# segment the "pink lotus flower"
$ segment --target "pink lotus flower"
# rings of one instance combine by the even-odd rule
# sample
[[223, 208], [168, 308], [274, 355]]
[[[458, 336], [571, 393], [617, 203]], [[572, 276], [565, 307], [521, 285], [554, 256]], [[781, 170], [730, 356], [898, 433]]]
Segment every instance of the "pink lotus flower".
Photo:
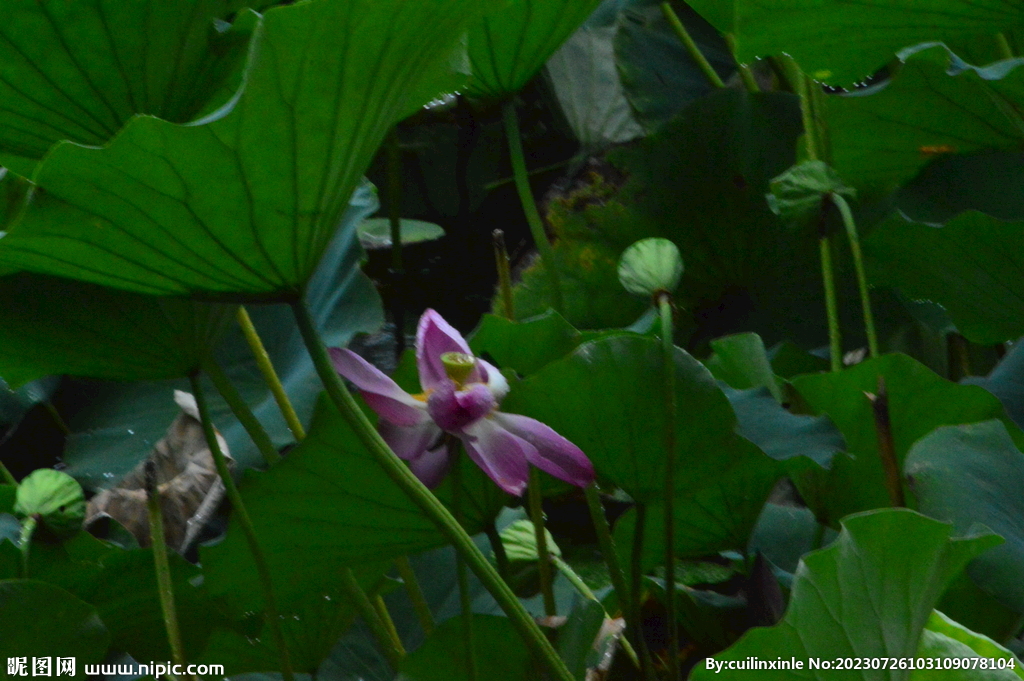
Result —
[[507, 493], [521, 495], [527, 483], [529, 463], [573, 485], [583, 487], [595, 480], [592, 464], [579, 448], [547, 426], [531, 418], [500, 412], [497, 408], [509, 389], [507, 381], [495, 367], [475, 357], [463, 337], [434, 310], [427, 310], [420, 319], [416, 340], [416, 357], [423, 394], [412, 395], [401, 389], [395, 382], [352, 351], [335, 348], [329, 349], [335, 369], [359, 388], [365, 400], [380, 415], [379, 432], [399, 457], [409, 462], [410, 469], [430, 488], [439, 484], [447, 471], [452, 453], [443, 434], [448, 433], [461, 440], [469, 457]]

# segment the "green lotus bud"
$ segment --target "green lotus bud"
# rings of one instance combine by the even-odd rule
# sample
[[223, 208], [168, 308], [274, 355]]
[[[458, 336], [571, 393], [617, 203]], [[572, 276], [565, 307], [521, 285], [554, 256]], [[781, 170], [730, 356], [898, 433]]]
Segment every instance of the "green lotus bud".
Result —
[[22, 480], [16, 492], [14, 512], [22, 517], [37, 517], [46, 528], [59, 537], [66, 537], [80, 530], [85, 516], [86, 504], [82, 488], [74, 478], [62, 472], [51, 469], [38, 469]]
[[630, 293], [642, 296], [651, 296], [660, 291], [674, 292], [678, 286], [684, 269], [683, 261], [676, 245], [668, 239], [660, 238], [647, 238], [635, 242], [625, 250], [620, 258], [618, 266], [618, 276], [621, 283]]

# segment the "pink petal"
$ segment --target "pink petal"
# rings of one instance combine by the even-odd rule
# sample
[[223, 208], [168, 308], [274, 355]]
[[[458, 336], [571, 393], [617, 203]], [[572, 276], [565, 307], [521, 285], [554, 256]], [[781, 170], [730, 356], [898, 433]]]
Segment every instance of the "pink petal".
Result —
[[496, 402], [488, 387], [482, 384], [475, 384], [464, 390], [456, 391], [453, 382], [447, 379], [431, 393], [427, 403], [428, 413], [435, 423], [448, 432], [459, 433], [463, 428], [490, 413], [496, 406]]
[[357, 386], [369, 406], [384, 419], [399, 426], [411, 426], [422, 423], [428, 420], [425, 403], [416, 399], [402, 389], [389, 377], [355, 353], [347, 349], [329, 348], [329, 353], [336, 371]]
[[494, 366], [483, 360], [477, 360], [477, 363], [468, 381], [478, 381], [487, 385], [497, 404], [500, 404], [509, 391], [509, 384], [503, 375]]
[[378, 425], [378, 430], [384, 440], [400, 458], [407, 461], [416, 459], [433, 447], [437, 447], [443, 437], [443, 432], [435, 423], [428, 419], [422, 423], [408, 427], [397, 425], [385, 420], [381, 421]]
[[527, 458], [536, 454], [536, 450], [531, 444], [507, 431], [492, 419], [482, 418], [464, 429], [460, 437], [463, 441], [467, 454], [499, 487], [510, 494], [521, 496], [526, 486], [529, 473]]
[[439, 485], [448, 472], [451, 461], [448, 445], [442, 445], [435, 449], [427, 451], [417, 458], [408, 462], [410, 470], [428, 487], [432, 489]]
[[448, 352], [458, 352], [472, 356], [473, 354], [464, 338], [433, 309], [428, 309], [422, 315], [419, 322], [416, 339], [416, 356], [421, 386], [426, 391], [437, 389], [444, 382], [449, 380], [440, 356]]
[[499, 425], [531, 444], [534, 449], [527, 452], [527, 461], [553, 476], [579, 487], [586, 487], [594, 481], [595, 473], [592, 464], [583, 452], [573, 443], [560, 435], [550, 427], [534, 419], [519, 415], [496, 412], [493, 418]]

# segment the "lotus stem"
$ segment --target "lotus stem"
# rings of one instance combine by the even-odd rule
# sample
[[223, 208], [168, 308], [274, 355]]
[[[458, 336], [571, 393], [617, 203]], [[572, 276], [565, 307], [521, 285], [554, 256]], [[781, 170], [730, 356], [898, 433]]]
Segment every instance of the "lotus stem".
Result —
[[756, 93], [761, 91], [752, 70], [748, 64], [740, 63], [736, 56], [736, 45], [735, 36], [731, 34], [726, 34], [725, 39], [736, 64], [742, 81], [748, 92], [752, 93]]
[[[471, 681], [475, 681], [479, 678], [475, 647], [473, 623], [472, 601], [465, 561], [460, 554], [456, 552], [456, 565], [461, 614], [463, 627], [462, 631], [467, 679]], [[463, 493], [460, 460], [461, 456], [456, 456], [452, 468], [452, 496], [453, 514], [461, 526], [462, 520], [462, 497]], [[448, 443], [451, 448], [455, 443]]]
[[857, 229], [851, 209], [844, 197], [836, 193], [831, 193], [831, 198], [839, 210], [846, 230], [854, 262], [860, 295], [870, 357], [874, 358], [879, 355], [879, 349], [869, 291]]
[[349, 424], [373, 457], [397, 486], [407, 495], [447, 538], [499, 604], [520, 635], [538, 658], [550, 668], [556, 678], [562, 681], [574, 681], [572, 675], [551, 644], [515, 595], [448, 510], [394, 453], [379, 435], [334, 369], [326, 350], [318, 335], [308, 311], [301, 299], [291, 303], [297, 323], [318, 373], [332, 402]]
[[304, 428], [275, 370], [263, 343], [245, 307], [239, 306], [236, 317], [243, 334], [253, 353], [259, 370], [264, 378], [280, 410], [287, 425], [298, 443], [305, 437]]
[[502, 579], [507, 581], [510, 569], [507, 553], [499, 533], [494, 522], [488, 522], [485, 528], [485, 532], [495, 555], [495, 560], [498, 572]]
[[351, 568], [346, 567], [341, 571], [342, 586], [351, 603], [365, 622], [392, 669], [397, 672], [404, 655], [400, 642], [396, 645], [373, 602], [366, 593], [358, 582]]
[[514, 102], [510, 100], [505, 102], [502, 109], [505, 131], [508, 142], [516, 187], [531, 233], [547, 275], [551, 292], [551, 305], [559, 313], [563, 313], [563, 303], [559, 273], [557, 269], [553, 250], [545, 232], [544, 226], [531, 189], [524, 156], [518, 118]]
[[397, 630], [392, 617], [382, 596], [379, 594], [372, 599], [373, 606], [386, 631], [389, 640], [391, 645], [397, 652], [400, 657], [404, 659], [406, 651]]
[[[590, 516], [598, 538], [598, 543], [604, 560], [608, 568], [612, 584], [621, 610], [628, 618], [632, 619], [632, 611], [629, 607], [630, 599], [630, 594], [620, 562], [607, 518], [600, 500], [600, 495], [596, 485], [591, 484], [584, 490]], [[636, 626], [637, 622], [631, 622], [629, 626]]]
[[1004, 32], [997, 32], [996, 37], [997, 47], [999, 52], [1003, 59], [1012, 59], [1016, 57]]
[[204, 371], [261, 453], [267, 465], [272, 465], [280, 461], [281, 457], [263, 426], [255, 416], [243, 398], [224, 371], [214, 359], [210, 358], [203, 366]]
[[716, 88], [724, 88], [725, 84], [703, 54], [668, 1], [661, 3], [660, 7], [663, 15], [683, 44], [691, 57], [696, 63], [710, 84]]
[[434, 617], [426, 600], [418, 580], [409, 560], [405, 555], [396, 560], [396, 566], [404, 585], [425, 636], [429, 636], [433, 631], [435, 627]]
[[172, 658], [176, 665], [185, 666], [185, 657], [176, 610], [165, 537], [155, 464], [152, 460], [146, 460], [145, 465], [145, 489], [147, 497], [147, 510], [152, 550], [160, 604]]
[[558, 615], [553, 590], [553, 578], [546, 538], [539, 471], [534, 467], [530, 465], [528, 489], [527, 487], [529, 513], [533, 527], [538, 556], [538, 566], [540, 585], [546, 615], [550, 617]]
[[255, 565], [265, 604], [265, 620], [275, 645], [278, 649], [282, 675], [285, 681], [295, 681], [289, 654], [280, 625], [280, 618], [269, 569], [256, 532], [240, 494], [229, 470], [226, 458], [220, 447], [198, 375], [194, 373], [189, 377], [199, 413], [203, 431], [218, 473], [225, 487], [226, 494], [232, 505], [233, 517], [239, 524], [247, 541]]
[[18, 484], [17, 480], [2, 461], [0, 461], [0, 478], [3, 482], [3, 484], [12, 485], [16, 487]]
[[492, 233], [494, 247], [499, 293], [502, 304], [502, 311], [505, 319], [514, 320], [514, 306], [509, 259], [504, 238], [504, 231], [496, 228]]
[[678, 681], [680, 672], [677, 652], [679, 645], [678, 625], [676, 620], [675, 593], [674, 515], [675, 479], [675, 458], [676, 440], [675, 425], [677, 406], [675, 383], [673, 329], [673, 313], [671, 297], [667, 292], [661, 292], [657, 299], [661, 322], [666, 425], [665, 433], [666, 463], [664, 510], [665, 540], [665, 567], [666, 613], [669, 637], [668, 661], [669, 680]]
[[830, 239], [826, 236], [819, 236], [819, 249], [826, 303], [830, 346], [830, 367], [833, 372], [841, 371], [842, 366], [842, 356], [841, 335], [838, 316], [838, 304], [835, 286]]
[[879, 454], [885, 475], [886, 487], [889, 494], [892, 507], [896, 508], [905, 506], [905, 497], [902, 485], [902, 478], [899, 464], [895, 449], [890, 419], [887, 390], [884, 377], [880, 375], [877, 382], [877, 389], [875, 394], [865, 393], [872, 406], [872, 412], [875, 424]]

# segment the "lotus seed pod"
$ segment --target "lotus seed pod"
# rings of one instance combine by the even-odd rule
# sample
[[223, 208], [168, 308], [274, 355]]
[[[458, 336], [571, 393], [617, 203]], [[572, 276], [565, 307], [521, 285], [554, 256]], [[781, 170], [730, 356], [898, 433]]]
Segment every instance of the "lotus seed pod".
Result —
[[618, 266], [618, 276], [621, 283], [628, 292], [638, 295], [648, 297], [659, 291], [674, 292], [678, 286], [684, 269], [684, 264], [678, 249], [672, 241], [662, 238], [647, 238], [635, 242], [625, 250], [620, 258]]
[[85, 515], [86, 505], [82, 488], [74, 478], [62, 472], [51, 469], [38, 469], [22, 480], [17, 490], [14, 512], [23, 517], [37, 516], [42, 524], [55, 535], [62, 537], [70, 536], [81, 529]]

